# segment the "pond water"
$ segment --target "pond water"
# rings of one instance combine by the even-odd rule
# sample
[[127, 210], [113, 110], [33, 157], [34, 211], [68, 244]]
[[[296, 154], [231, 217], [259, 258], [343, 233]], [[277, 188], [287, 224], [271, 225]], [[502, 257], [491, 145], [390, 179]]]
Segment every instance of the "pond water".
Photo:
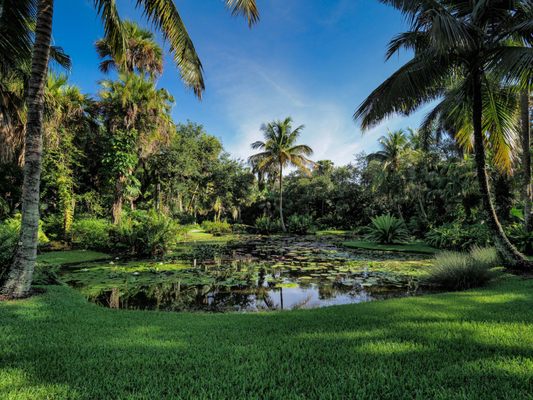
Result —
[[419, 277], [430, 262], [425, 255], [350, 250], [343, 248], [335, 238], [255, 238], [224, 245], [208, 244], [199, 244], [180, 259], [157, 263], [151, 262], [115, 262], [107, 264], [84, 265], [64, 270], [63, 279], [69, 284], [80, 289], [92, 301], [105, 307], [151, 310], [182, 311], [238, 311], [287, 310], [363, 302], [394, 297], [410, 296], [421, 293]]

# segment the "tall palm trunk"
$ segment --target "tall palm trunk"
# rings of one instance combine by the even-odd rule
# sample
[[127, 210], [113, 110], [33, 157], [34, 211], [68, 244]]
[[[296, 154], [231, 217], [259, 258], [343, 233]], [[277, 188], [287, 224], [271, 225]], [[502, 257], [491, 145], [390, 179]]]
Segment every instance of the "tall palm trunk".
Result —
[[127, 177], [121, 174], [117, 179], [115, 183], [115, 190], [113, 203], [112, 208], [112, 212], [113, 224], [117, 225], [120, 221], [122, 213], [122, 209], [124, 200], [124, 193], [126, 182]]
[[38, 237], [39, 213], [39, 197], [42, 151], [42, 130], [44, 103], [44, 89], [46, 81], [50, 51], [53, 11], [53, 0], [39, 0], [35, 32], [35, 41], [33, 53], [27, 101], [28, 112], [26, 126], [24, 176], [22, 191], [22, 218], [19, 242], [15, 256], [2, 291], [4, 295], [11, 298], [24, 297], [29, 293], [36, 260]]
[[283, 165], [284, 164], [280, 163], [280, 169], [279, 188], [280, 192], [279, 199], [279, 207], [280, 219], [281, 227], [283, 232], [286, 232], [286, 227], [284, 222], [283, 211]]
[[474, 71], [473, 76], [473, 119], [475, 160], [478, 179], [484, 208], [488, 216], [488, 225], [492, 233], [495, 245], [504, 262], [511, 267], [530, 267], [530, 264], [525, 257], [514, 247], [505, 234], [497, 216], [491, 196], [486, 165], [486, 160], [482, 124], [482, 109], [481, 76], [479, 71]]
[[531, 232], [533, 227], [533, 217], [531, 204], [533, 200], [533, 189], [531, 181], [531, 165], [530, 142], [530, 126], [529, 103], [529, 93], [526, 89], [520, 96], [521, 122], [522, 162], [523, 174], [523, 191], [524, 213], [524, 228], [527, 232]]

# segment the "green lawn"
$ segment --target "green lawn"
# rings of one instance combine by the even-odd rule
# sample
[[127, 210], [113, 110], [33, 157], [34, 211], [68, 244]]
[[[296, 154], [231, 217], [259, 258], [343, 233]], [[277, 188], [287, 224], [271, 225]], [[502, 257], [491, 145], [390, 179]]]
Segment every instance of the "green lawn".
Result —
[[38, 264], [50, 266], [69, 265], [95, 261], [99, 261], [109, 259], [111, 256], [107, 254], [100, 252], [88, 250], [69, 250], [53, 251], [40, 254], [37, 259]]
[[532, 399], [533, 394], [533, 281], [507, 277], [488, 288], [473, 291], [310, 310], [275, 313], [241, 314], [185, 314], [110, 310], [87, 303], [82, 296], [67, 287], [50, 286], [45, 294], [24, 301], [0, 303], [0, 399], [177, 399], [181, 398], [222, 399], [311, 399]]
[[430, 254], [436, 254], [439, 250], [420, 242], [416, 242], [404, 244], [383, 244], [367, 241], [347, 241], [342, 243], [343, 245], [350, 248], [353, 248], [369, 250], [392, 251], [399, 252], [415, 253]]

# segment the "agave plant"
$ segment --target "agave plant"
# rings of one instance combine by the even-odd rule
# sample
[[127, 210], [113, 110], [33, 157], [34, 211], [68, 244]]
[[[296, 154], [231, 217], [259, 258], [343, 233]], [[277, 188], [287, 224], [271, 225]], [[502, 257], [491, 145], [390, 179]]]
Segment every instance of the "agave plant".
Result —
[[384, 244], [401, 243], [406, 241], [410, 238], [406, 227], [404, 221], [389, 214], [378, 216], [379, 217], [372, 218], [370, 226], [368, 228], [367, 238], [372, 241]]

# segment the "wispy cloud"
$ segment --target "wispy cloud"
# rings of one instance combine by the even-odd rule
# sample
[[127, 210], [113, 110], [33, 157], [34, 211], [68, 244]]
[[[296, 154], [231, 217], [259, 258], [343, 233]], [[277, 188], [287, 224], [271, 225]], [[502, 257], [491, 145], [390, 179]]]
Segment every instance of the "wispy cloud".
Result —
[[361, 151], [371, 152], [377, 145], [377, 138], [386, 132], [386, 128], [395, 129], [407, 126], [404, 118], [395, 118], [387, 121], [363, 134], [352, 118], [353, 108], [358, 103], [344, 104], [339, 100], [328, 98], [310, 92], [298, 78], [298, 74], [290, 71], [279, 66], [275, 67], [258, 64], [233, 54], [226, 54], [224, 65], [231, 65], [231, 68], [219, 69], [212, 81], [217, 82], [214, 88], [219, 96], [225, 99], [221, 110], [234, 130], [231, 135], [225, 135], [225, 147], [235, 156], [246, 160], [251, 154], [250, 143], [261, 138], [260, 127], [262, 123], [291, 116], [296, 125], [306, 125], [300, 140], [311, 146], [315, 152], [313, 159], [331, 159], [339, 166], [353, 161], [355, 154]]

